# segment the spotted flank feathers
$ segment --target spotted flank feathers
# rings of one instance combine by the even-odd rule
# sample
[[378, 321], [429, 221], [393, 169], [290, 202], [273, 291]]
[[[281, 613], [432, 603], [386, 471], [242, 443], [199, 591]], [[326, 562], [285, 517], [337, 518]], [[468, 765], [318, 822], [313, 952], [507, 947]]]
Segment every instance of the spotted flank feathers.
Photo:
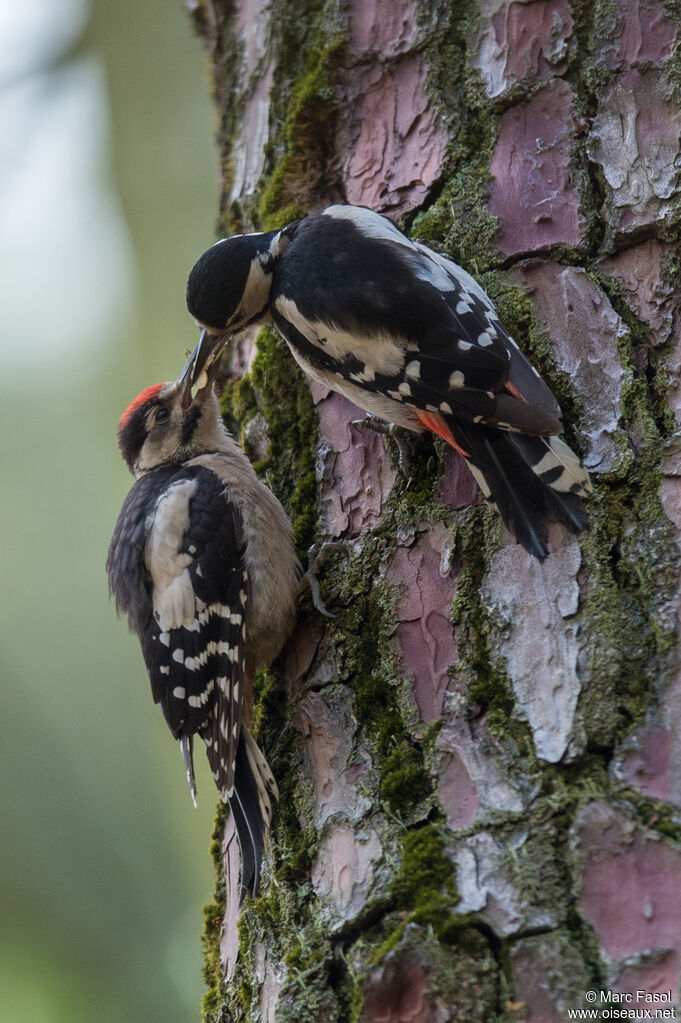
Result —
[[196, 801], [192, 746], [194, 735], [202, 737], [221, 799], [231, 805], [242, 855], [242, 893], [256, 887], [277, 791], [269, 767], [242, 722], [245, 683], [246, 617], [249, 595], [242, 521], [237, 507], [226, 497], [224, 485], [215, 473], [201, 466], [161, 465], [139, 479], [128, 494], [114, 532], [108, 558], [109, 583], [119, 611], [127, 613], [130, 624], [140, 639], [153, 694], [180, 746], [192, 798]]

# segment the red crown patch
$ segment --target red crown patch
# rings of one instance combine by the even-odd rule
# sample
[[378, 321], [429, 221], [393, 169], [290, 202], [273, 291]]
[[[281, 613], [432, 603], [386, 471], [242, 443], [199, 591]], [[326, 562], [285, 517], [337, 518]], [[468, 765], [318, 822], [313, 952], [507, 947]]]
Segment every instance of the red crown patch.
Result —
[[159, 383], [147, 388], [138, 395], [123, 413], [119, 421], [118, 426], [119, 430], [123, 430], [135, 411], [151, 400], [156, 398], [163, 384]]

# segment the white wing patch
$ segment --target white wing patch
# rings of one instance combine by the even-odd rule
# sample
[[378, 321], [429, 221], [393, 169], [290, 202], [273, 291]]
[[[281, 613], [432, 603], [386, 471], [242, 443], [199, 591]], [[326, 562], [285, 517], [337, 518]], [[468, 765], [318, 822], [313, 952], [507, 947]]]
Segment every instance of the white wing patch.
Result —
[[493, 312], [496, 320], [497, 315], [489, 297], [479, 284], [470, 274], [457, 264], [419, 242], [414, 242], [414, 247], [424, 256], [438, 265], [446, 276], [448, 281], [446, 290], [451, 290], [453, 284], [461, 293], [466, 291], [471, 295], [475, 295], [477, 299], [483, 303], [485, 307]]
[[335, 360], [341, 361], [350, 355], [364, 364], [363, 378], [370, 381], [377, 375], [397, 376], [402, 374], [405, 360], [406, 338], [396, 338], [385, 332], [379, 332], [369, 335], [363, 336], [357, 332], [349, 332], [331, 323], [324, 323], [307, 319], [301, 312], [291, 298], [277, 297], [274, 304], [277, 312], [296, 328], [306, 339]]
[[197, 479], [179, 481], [171, 485], [158, 502], [145, 547], [144, 558], [153, 580], [153, 608], [162, 632], [189, 625], [195, 620], [197, 608], [196, 599], [187, 568], [193, 561], [192, 555], [180, 552], [184, 536], [189, 526], [189, 503], [198, 488]]

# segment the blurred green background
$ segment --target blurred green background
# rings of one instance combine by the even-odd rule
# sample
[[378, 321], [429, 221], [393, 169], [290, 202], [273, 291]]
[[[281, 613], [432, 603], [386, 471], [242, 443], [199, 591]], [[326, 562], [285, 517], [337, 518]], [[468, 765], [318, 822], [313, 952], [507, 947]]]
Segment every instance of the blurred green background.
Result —
[[184, 306], [184, 283], [194, 259], [213, 240], [219, 188], [207, 65], [182, 0], [0, 0], [0, 256], [3, 288], [0, 306], [0, 405], [3, 472], [1, 594], [2, 769], [0, 775], [0, 1020], [4, 1023], [197, 1021], [202, 990], [200, 949], [201, 907], [213, 885], [208, 848], [216, 797], [207, 768], [201, 763], [198, 811], [191, 806], [179, 752], [151, 696], [138, 645], [108, 601], [104, 565], [111, 529], [131, 481], [115, 447], [115, 426], [121, 411], [144, 386], [176, 375], [197, 334]]

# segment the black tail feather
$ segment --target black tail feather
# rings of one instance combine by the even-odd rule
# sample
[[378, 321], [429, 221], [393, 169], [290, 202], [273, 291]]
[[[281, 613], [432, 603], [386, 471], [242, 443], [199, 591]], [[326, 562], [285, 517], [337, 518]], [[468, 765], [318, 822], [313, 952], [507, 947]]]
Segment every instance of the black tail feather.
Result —
[[496, 505], [503, 520], [526, 550], [541, 560], [547, 556], [547, 523], [551, 520], [558, 521], [574, 532], [580, 532], [589, 522], [581, 499], [590, 489], [588, 476], [576, 456], [557, 438], [525, 435], [472, 424], [449, 421], [455, 440], [469, 455], [469, 464], [485, 495]]
[[258, 842], [257, 831], [250, 826], [248, 817], [242, 805], [237, 789], [235, 788], [233, 796], [228, 800], [234, 820], [235, 828], [241, 856], [241, 868], [240, 903], [244, 899], [247, 892], [255, 893], [259, 881], [260, 865], [263, 849], [262, 843]]
[[233, 794], [228, 801], [234, 818], [235, 828], [241, 854], [241, 875], [240, 902], [249, 890], [255, 895], [260, 879], [262, 857], [267, 847], [272, 810], [271, 800], [278, 797], [275, 783], [265, 759], [247, 729], [242, 727], [237, 748]]
[[553, 459], [553, 466], [538, 476], [545, 485], [545, 494], [551, 517], [577, 533], [588, 526], [589, 520], [582, 498], [591, 492], [591, 486], [584, 465], [565, 444], [557, 438], [508, 433], [508, 439], [519, 451], [526, 464], [536, 472], [537, 467], [550, 455]]
[[180, 746], [191, 796], [194, 807], [197, 807], [197, 793], [194, 770], [193, 755], [193, 735], [183, 735], [180, 740]]

